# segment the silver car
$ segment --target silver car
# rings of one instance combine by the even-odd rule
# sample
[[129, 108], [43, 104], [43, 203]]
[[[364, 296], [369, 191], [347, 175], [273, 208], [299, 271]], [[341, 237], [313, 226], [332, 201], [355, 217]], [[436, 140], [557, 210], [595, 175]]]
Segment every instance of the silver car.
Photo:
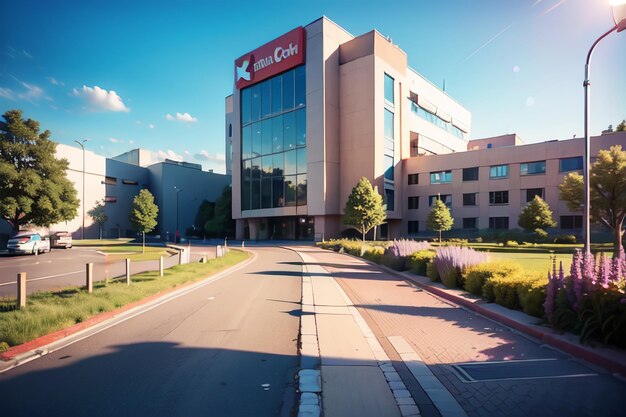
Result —
[[10, 254], [24, 253], [37, 254], [51, 251], [50, 250], [50, 240], [43, 238], [38, 232], [20, 232], [8, 240], [7, 249]]

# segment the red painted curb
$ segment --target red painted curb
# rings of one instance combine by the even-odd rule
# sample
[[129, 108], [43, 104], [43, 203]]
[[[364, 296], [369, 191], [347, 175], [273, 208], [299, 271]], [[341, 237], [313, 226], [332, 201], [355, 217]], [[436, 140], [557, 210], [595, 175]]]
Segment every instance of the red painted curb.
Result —
[[[0, 354], [0, 360], [5, 361], [13, 360], [17, 356], [26, 352], [36, 349], [74, 334], [114, 317], [133, 308], [147, 303], [155, 299], [163, 296], [174, 291], [185, 287], [185, 286], [175, 287], [152, 295], [146, 298], [108, 312], [101, 313], [88, 319], [85, 321], [43, 336], [37, 338], [23, 344], [12, 347]], [[188, 284], [194, 284], [194, 282]]]

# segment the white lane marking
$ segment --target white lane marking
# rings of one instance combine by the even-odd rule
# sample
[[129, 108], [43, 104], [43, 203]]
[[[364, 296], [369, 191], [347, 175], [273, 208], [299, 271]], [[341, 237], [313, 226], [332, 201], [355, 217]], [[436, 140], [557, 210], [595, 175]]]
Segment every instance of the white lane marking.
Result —
[[[28, 279], [25, 281], [29, 282], [42, 280], [55, 278], [63, 276], [75, 274], [83, 272], [86, 272], [83, 270], [79, 270], [77, 271], [69, 272], [61, 274], [54, 275], [35, 278], [32, 279]], [[14, 285], [18, 282], [16, 281], [11, 281], [13, 282], [9, 282], [0, 284], [0, 286], [13, 285]]]
[[[22, 355], [22, 358], [13, 358], [14, 363], [11, 366], [4, 369], [0, 369], [0, 374], [4, 373], [45, 355], [63, 349], [118, 325], [124, 322], [147, 312], [196, 290], [219, 280], [249, 265], [255, 261], [258, 256], [256, 251], [249, 251], [253, 256], [242, 263], [215, 276], [205, 281], [200, 282], [166, 295], [159, 299], [155, 300], [150, 304], [137, 306], [92, 327], [85, 329], [67, 337], [51, 343], [34, 351], [28, 352]], [[61, 344], [60, 346], [51, 347], [56, 344]], [[76, 337], [76, 339], [69, 340]]]

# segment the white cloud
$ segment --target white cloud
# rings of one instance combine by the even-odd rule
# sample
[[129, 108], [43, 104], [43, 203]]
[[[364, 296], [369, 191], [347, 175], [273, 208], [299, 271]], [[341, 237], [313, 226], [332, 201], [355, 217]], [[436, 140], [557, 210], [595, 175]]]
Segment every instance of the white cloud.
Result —
[[155, 159], [160, 162], [165, 160], [166, 159], [174, 160], [180, 162], [184, 161], [182, 156], [177, 154], [172, 150], [162, 151], [164, 150], [158, 150], [160, 151], [156, 152], [156, 157], [152, 159]]
[[24, 50], [22, 50], [23, 55], [28, 58], [32, 59], [34, 57], [26, 51]]
[[516, 65], [515, 65], [512, 70], [515, 74], [516, 73], [520, 72], [520, 67]]
[[12, 90], [7, 88], [0, 87], [0, 97], [7, 98], [5, 99], [13, 100], [14, 98], [14, 94]]
[[25, 89], [23, 93], [18, 94], [18, 98], [29, 101], [38, 100], [44, 98], [51, 100], [50, 98], [45, 96], [43, 89], [35, 85], [24, 82], [20, 82]]
[[209, 153], [205, 150], [201, 150], [200, 153], [194, 154], [194, 158], [199, 161], [223, 162], [225, 161], [225, 155], [219, 153], [215, 154], [211, 154]]
[[142, 125], [142, 122], [140, 120], [136, 120], [135, 123], [137, 125]]
[[150, 124], [147, 126], [151, 129], [154, 129], [156, 127], [152, 124]]
[[123, 102], [120, 96], [118, 96], [114, 90], [108, 91], [97, 86], [92, 88], [84, 85], [81, 90], [73, 89], [73, 95], [82, 98], [87, 101], [93, 111], [129, 112], [130, 110]]
[[188, 123], [194, 123], [198, 121], [198, 119], [193, 117], [188, 113], [187, 112], [183, 113], [181, 113], [177, 112], [175, 116], [173, 116], [169, 113], [165, 115], [165, 119], [172, 121], [176, 120], [177, 121]]
[[128, 143], [130, 144], [134, 144], [134, 140], [129, 140]]
[[188, 156], [192, 155], [191, 154], [191, 152], [187, 150], [184, 150], [184, 154]]
[[535, 104], [535, 98], [531, 96], [528, 96], [526, 100], [526, 106], [531, 107]]
[[109, 137], [109, 141], [112, 143], [123, 143], [125, 142], [121, 139], [119, 139], [111, 137], [110, 139]]
[[47, 77], [46, 77], [51, 84], [53, 85], [64, 86], [65, 84], [57, 79], [51, 76]]

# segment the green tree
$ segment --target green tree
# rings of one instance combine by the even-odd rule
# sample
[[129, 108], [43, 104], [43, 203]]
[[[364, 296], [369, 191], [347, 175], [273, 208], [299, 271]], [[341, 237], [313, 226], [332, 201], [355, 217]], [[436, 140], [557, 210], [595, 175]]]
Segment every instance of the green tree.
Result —
[[232, 218], [232, 188], [228, 186], [224, 188], [221, 196], [215, 201], [214, 215], [211, 219], [207, 220], [204, 226], [205, 232], [210, 236], [217, 237], [230, 236], [234, 235], [234, 222]]
[[102, 229], [104, 225], [108, 219], [108, 217], [105, 212], [104, 200], [100, 201], [96, 201], [94, 207], [87, 212], [87, 213], [99, 227], [99, 238], [102, 239]]
[[130, 221], [137, 231], [142, 233], [142, 253], [145, 253], [145, 233], [150, 232], [156, 227], [157, 223], [158, 207], [154, 202], [154, 196], [146, 189], [142, 189], [134, 198], [130, 217]]
[[56, 144], [50, 140], [51, 133], [47, 130], [41, 133], [39, 123], [31, 119], [23, 120], [21, 110], [9, 110], [3, 116], [5, 122], [0, 121], [0, 216], [11, 224], [16, 233], [22, 225], [31, 224], [42, 227], [48, 227], [52, 224], [71, 220], [76, 217], [79, 204], [76, 190], [72, 182], [67, 178], [66, 173], [69, 164], [66, 159], [55, 159]]
[[194, 224], [199, 230], [204, 230], [204, 226], [206, 222], [214, 217], [215, 213], [215, 203], [207, 200], [203, 200], [198, 209], [195, 220]]
[[344, 209], [344, 215], [342, 219], [342, 223], [361, 232], [363, 241], [365, 241], [366, 234], [374, 227], [384, 223], [386, 216], [386, 206], [383, 202], [383, 198], [378, 192], [376, 188], [373, 188], [368, 178], [362, 177], [357, 184], [352, 190]]
[[623, 120], [618, 124], [615, 130], [617, 132], [626, 131], [626, 119]]
[[533, 200], [526, 205], [520, 213], [518, 221], [519, 226], [528, 231], [535, 231], [539, 229], [543, 230], [550, 227], [556, 227], [557, 224], [553, 218], [553, 213], [548, 205], [541, 197], [536, 195]]
[[451, 230], [454, 223], [454, 219], [452, 217], [448, 208], [439, 197], [438, 197], [434, 203], [430, 213], [429, 214], [427, 220], [427, 224], [430, 229], [439, 233], [439, 244], [442, 240], [442, 232]]
[[[623, 233], [623, 226], [626, 215], [626, 153], [621, 146], [613, 146], [608, 150], [601, 150], [598, 154], [596, 161], [591, 167], [590, 184], [590, 192], [591, 204], [590, 208], [591, 220], [604, 225], [614, 231], [614, 256], [619, 256]], [[584, 201], [584, 177], [577, 173], [570, 173], [565, 177], [563, 182], [560, 186], [560, 198], [567, 203], [569, 209], [573, 211], [580, 211]]]

